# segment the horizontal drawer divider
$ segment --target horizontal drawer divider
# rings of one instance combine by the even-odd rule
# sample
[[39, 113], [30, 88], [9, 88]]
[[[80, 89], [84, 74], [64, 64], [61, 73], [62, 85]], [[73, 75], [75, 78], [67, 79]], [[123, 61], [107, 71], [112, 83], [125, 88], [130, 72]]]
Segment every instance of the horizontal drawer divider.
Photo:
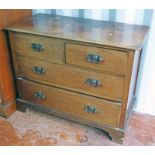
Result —
[[75, 91], [81, 92], [85, 94], [89, 94], [93, 96], [97, 96], [103, 98], [105, 98], [116, 101], [122, 101], [124, 82], [124, 78], [122, 77], [114, 76], [109, 74], [99, 73], [95, 71], [82, 69], [80, 68], [76, 68], [72, 66], [57, 64], [49, 63], [44, 61], [34, 60], [24, 57], [18, 56], [17, 59], [18, 71], [17, 69], [16, 76], [19, 77], [25, 77], [25, 78], [37, 81], [41, 81], [43, 83], [47, 83], [50, 85], [54, 85], [60, 87], [61, 87]]
[[[26, 58], [33, 59], [34, 60], [38, 60], [42, 62], [47, 62], [51, 64], [56, 64], [64, 66], [65, 65], [65, 66], [74, 67], [76, 69], [77, 68], [78, 69], [82, 69], [88, 71], [92, 71], [98, 73], [108, 74], [114, 76], [125, 78], [125, 74], [120, 74], [107, 71], [95, 70], [97, 69], [91, 68], [91, 69], [86, 67], [76, 66], [77, 65], [68, 64], [66, 63], [66, 59], [64, 63], [65, 64], [60, 64], [55, 62], [53, 62], [46, 60], [46, 61], [39, 58], [34, 58], [30, 56], [24, 56], [25, 59]], [[23, 56], [24, 55], [20, 54], [16, 53], [16, 57], [17, 56], [23, 57]]]
[[69, 91], [74, 93], [78, 93], [79, 94], [88, 96], [98, 98], [96, 99], [100, 99], [114, 102], [114, 104], [119, 105], [123, 104], [122, 103], [122, 101], [117, 101], [104, 98], [103, 98], [96, 96], [83, 93], [69, 89], [62, 87], [58, 87], [54, 85], [49, 85], [48, 83], [40, 81], [31, 80], [27, 78], [23, 77], [17, 77], [17, 79], [22, 80], [23, 79], [33, 82], [40, 84], [42, 84], [46, 86], [53, 87], [55, 88], [64, 90]]

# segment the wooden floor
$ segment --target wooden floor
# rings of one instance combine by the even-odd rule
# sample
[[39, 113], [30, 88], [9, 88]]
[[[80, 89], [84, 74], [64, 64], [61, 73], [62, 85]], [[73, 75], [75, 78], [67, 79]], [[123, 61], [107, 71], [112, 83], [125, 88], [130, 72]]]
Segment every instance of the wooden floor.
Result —
[[[51, 116], [38, 112], [30, 111], [30, 110], [24, 113], [18, 111], [14, 114], [7, 120], [1, 117], [0, 118], [0, 145], [58, 145], [74, 145], [72, 146], [79, 145], [93, 145], [97, 146], [99, 145], [103, 146], [112, 145], [120, 145], [110, 141], [106, 135], [101, 131], [92, 127], [91, 127], [77, 123], [72, 122], [64, 119], [53, 116]], [[148, 115], [136, 113], [133, 113], [132, 117], [130, 121], [129, 126], [125, 135], [125, 140], [123, 145], [155, 145], [155, 117]]]

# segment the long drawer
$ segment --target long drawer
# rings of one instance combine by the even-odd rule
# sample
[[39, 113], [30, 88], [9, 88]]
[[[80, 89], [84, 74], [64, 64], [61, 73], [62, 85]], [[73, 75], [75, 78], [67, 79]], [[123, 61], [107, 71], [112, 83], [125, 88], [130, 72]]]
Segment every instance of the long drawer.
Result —
[[70, 64], [82, 67], [94, 69], [102, 71], [105, 71], [122, 75], [126, 73], [126, 68], [127, 64], [128, 54], [127, 52], [120, 51], [109, 49], [102, 48], [91, 46], [81, 45], [77, 44], [67, 43], [66, 46], [66, 61], [69, 65]]
[[35, 58], [51, 62], [60, 63], [64, 63], [65, 56], [64, 55], [64, 41], [60, 39], [57, 39], [40, 36], [36, 35], [20, 33], [14, 33], [14, 42], [15, 52], [20, 55], [27, 56], [34, 58]]
[[112, 102], [105, 100], [99, 99], [85, 95], [83, 95], [76, 93], [71, 92], [52, 87], [50, 87], [39, 84], [25, 80], [21, 79], [18, 79], [17, 82], [18, 83], [19, 95], [20, 98], [26, 101], [35, 103], [50, 108], [63, 112], [74, 115], [74, 116], [85, 119], [91, 121], [103, 124], [114, 127], [118, 127], [119, 123], [120, 113], [121, 106], [116, 102]]
[[124, 78], [106, 74], [104, 74], [95, 72], [81, 69], [72, 67], [71, 66], [54, 64], [46, 62], [44, 62], [20, 56], [17, 56], [17, 61], [18, 67], [17, 76], [25, 77], [26, 78], [37, 81], [40, 81], [44, 83], [48, 83], [49, 85], [53, 85], [69, 89], [83, 93], [89, 94], [95, 96], [118, 101], [121, 101], [123, 94]]

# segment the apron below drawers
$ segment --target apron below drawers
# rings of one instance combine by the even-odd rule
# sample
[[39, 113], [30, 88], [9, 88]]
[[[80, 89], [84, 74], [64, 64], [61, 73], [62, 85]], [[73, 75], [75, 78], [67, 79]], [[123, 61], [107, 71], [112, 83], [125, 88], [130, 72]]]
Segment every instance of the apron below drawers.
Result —
[[101, 124], [105, 124], [109, 126], [116, 127], [120, 126], [119, 125], [121, 107], [119, 103], [105, 100], [99, 99], [85, 95], [81, 95], [81, 94], [68, 91], [57, 88], [47, 86], [26, 80], [24, 80], [20, 78], [21, 79], [17, 79], [18, 89], [19, 98], [23, 100], [47, 107], [58, 111], [73, 115], [76, 117], [83, 119]]

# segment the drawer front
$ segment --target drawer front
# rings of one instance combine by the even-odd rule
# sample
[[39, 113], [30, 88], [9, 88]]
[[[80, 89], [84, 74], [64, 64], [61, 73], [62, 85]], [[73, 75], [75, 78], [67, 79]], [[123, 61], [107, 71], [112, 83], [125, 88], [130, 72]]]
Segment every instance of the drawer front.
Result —
[[120, 116], [120, 105], [116, 102], [112, 102], [100, 99], [98, 99], [84, 95], [63, 90], [56, 88], [46, 86], [39, 84], [38, 84], [24, 80], [18, 80], [17, 83], [19, 87], [19, 90], [20, 98], [24, 100], [28, 101], [45, 106], [50, 108], [70, 114], [71, 114], [80, 118], [81, 118], [95, 122], [108, 125], [114, 127], [118, 127], [118, 124]]
[[51, 62], [62, 63], [64, 63], [64, 58], [65, 60], [64, 53], [64, 41], [62, 40], [45, 37], [35, 35], [19, 33], [14, 33], [14, 37], [15, 51], [16, 53], [25, 56], [27, 56], [40, 59]]
[[69, 65], [70, 64], [83, 67], [95, 69], [103, 71], [105, 71], [118, 74], [125, 74], [126, 70], [126, 69], [128, 54], [127, 52], [122, 52], [114, 50], [104, 49], [105, 48], [100, 48], [89, 46], [75, 44], [71, 44], [69, 43], [67, 44], [66, 45], [66, 61]]
[[123, 95], [123, 91], [124, 79], [120, 77], [94, 72], [76, 68], [70, 66], [54, 64], [46, 62], [42, 62], [37, 60], [26, 58], [19, 56], [17, 56], [18, 67], [18, 71], [17, 75], [20, 76], [25, 77], [32, 80], [35, 80], [48, 83], [48, 84], [69, 89], [83, 93], [84, 93], [100, 97], [114, 100], [119, 101], [121, 100]]

